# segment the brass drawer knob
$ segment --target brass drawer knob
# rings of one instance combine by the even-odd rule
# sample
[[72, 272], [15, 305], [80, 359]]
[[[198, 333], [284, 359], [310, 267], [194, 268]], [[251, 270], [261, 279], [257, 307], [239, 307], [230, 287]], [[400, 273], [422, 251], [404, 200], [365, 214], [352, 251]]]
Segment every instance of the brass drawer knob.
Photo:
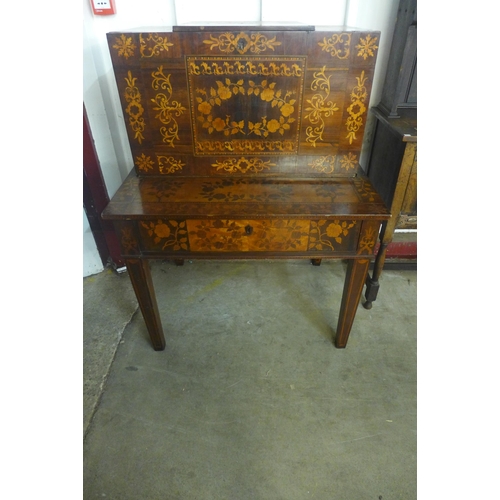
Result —
[[251, 235], [253, 232], [253, 228], [252, 226], [248, 224], [245, 228], [245, 232], [247, 235]]

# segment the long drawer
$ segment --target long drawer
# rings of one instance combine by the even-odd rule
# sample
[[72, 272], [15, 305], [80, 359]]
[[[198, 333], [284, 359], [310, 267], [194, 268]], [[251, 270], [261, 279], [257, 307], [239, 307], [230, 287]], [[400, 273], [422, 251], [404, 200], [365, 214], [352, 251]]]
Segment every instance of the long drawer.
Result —
[[148, 253], [223, 253], [246, 252], [264, 252], [337, 253], [347, 253], [356, 252], [359, 236], [361, 221], [341, 218], [312, 220], [300, 219], [198, 219], [176, 220], [164, 219], [131, 221], [120, 223], [122, 248], [125, 254]]

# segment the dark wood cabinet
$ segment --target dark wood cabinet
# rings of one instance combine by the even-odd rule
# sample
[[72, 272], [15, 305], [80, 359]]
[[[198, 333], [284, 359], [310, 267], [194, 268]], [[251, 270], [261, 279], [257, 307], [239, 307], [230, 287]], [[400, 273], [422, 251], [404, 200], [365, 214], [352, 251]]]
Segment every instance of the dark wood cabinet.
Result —
[[104, 211], [103, 217], [114, 222], [129, 272], [155, 350], [164, 349], [165, 342], [147, 261], [154, 258], [181, 259], [306, 258], [318, 264], [324, 257], [349, 260], [335, 339], [337, 348], [346, 345], [363, 288], [381, 223], [389, 218], [389, 211], [358, 163], [363, 137], [380, 33], [365, 31], [317, 31], [312, 27], [213, 27], [174, 27], [173, 33], [123, 32], [108, 34], [109, 47], [135, 167]]
[[364, 307], [370, 309], [377, 296], [380, 284], [379, 280], [386, 261], [386, 256], [392, 242], [396, 229], [417, 229], [417, 125], [416, 110], [402, 110], [400, 118], [390, 118], [378, 108], [371, 108], [377, 119], [372, 150], [368, 167], [368, 176], [386, 204], [390, 209], [392, 217], [389, 221], [384, 222], [380, 235], [380, 244], [378, 248], [372, 276], [367, 278]]
[[400, 110], [417, 108], [417, 0], [400, 0], [386, 75], [381, 100], [378, 107], [390, 118], [399, 116]]
[[367, 167], [367, 175], [391, 211], [392, 218], [382, 226], [379, 245], [372, 275], [367, 278], [364, 307], [369, 309], [376, 299], [380, 286], [379, 281], [396, 229], [417, 229], [417, 11], [416, 0], [400, 0], [397, 19], [383, 91], [381, 102], [371, 110], [376, 118], [376, 125], [372, 143], [372, 148]]

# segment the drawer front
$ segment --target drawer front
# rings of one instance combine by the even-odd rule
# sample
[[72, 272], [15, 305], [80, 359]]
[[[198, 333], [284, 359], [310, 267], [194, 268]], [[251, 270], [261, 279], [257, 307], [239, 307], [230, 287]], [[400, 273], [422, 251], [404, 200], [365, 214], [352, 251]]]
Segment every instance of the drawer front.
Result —
[[275, 219], [268, 220], [194, 219], [182, 221], [160, 219], [155, 221], [139, 221], [138, 225], [142, 250], [147, 252], [212, 253], [257, 252], [293, 252], [306, 253], [355, 252], [359, 235], [360, 221], [337, 219], [333, 220]]
[[310, 227], [310, 222], [306, 220], [189, 220], [187, 224], [191, 251], [198, 252], [229, 252], [270, 251], [307, 251]]

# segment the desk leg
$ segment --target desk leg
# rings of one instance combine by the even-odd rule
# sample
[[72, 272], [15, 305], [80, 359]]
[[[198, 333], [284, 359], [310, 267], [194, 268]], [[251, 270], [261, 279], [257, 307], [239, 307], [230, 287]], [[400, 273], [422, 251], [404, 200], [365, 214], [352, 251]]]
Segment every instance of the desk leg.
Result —
[[157, 305], [149, 264], [147, 260], [139, 259], [125, 259], [128, 272], [131, 281], [144, 319], [155, 351], [160, 351], [165, 349], [165, 340]]
[[355, 317], [370, 263], [369, 259], [363, 259], [359, 260], [351, 259], [348, 264], [344, 286], [343, 294], [336, 334], [334, 342], [337, 348], [343, 348], [346, 346], [353, 322]]
[[368, 310], [372, 308], [372, 303], [376, 300], [380, 286], [379, 279], [383, 269], [388, 246], [389, 242], [381, 242], [381, 244], [377, 254], [372, 275], [373, 277], [367, 276], [366, 285], [366, 289], [365, 296], [366, 300], [362, 307]]

